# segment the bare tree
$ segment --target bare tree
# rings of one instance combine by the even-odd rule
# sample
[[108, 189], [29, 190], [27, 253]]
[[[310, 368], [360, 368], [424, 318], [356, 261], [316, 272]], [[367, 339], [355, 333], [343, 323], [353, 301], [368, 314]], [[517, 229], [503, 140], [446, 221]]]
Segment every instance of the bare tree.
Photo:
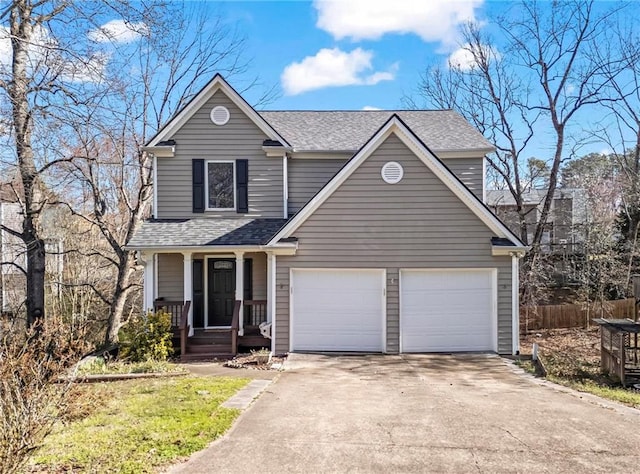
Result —
[[[533, 135], [533, 128], [538, 117], [527, 108], [528, 86], [514, 69], [502, 59], [492, 38], [482, 32], [478, 25], [469, 23], [462, 27], [461, 51], [464, 62], [448, 64], [431, 68], [423, 75], [417, 93], [429, 106], [457, 110], [479, 130], [498, 149], [487, 158], [490, 167], [513, 196], [519, 225], [519, 233], [523, 242], [527, 242], [527, 213], [531, 211], [524, 206], [524, 195], [529, 187], [523, 153]], [[404, 97], [405, 103], [414, 109], [417, 105], [410, 97]]]
[[[143, 18], [142, 34], [135, 44], [113, 45], [111, 53], [111, 89], [96, 106], [85, 126], [76, 122], [75, 135], [67, 149], [68, 164], [60, 168], [67, 174], [58, 181], [74, 191], [75, 199], [66, 198], [64, 204], [75, 215], [101, 234], [104, 245], [93, 248], [93, 255], [113, 271], [113, 286], [107, 289], [92, 286], [93, 290], [110, 309], [104, 338], [106, 343], [117, 341], [120, 328], [132, 310], [131, 297], [139, 294], [140, 284], [135, 254], [125, 247], [144, 219], [150, 216], [153, 179], [152, 159], [143, 150], [143, 146], [160, 127], [178, 110], [183, 107], [216, 72], [226, 73], [227, 77], [246, 73], [247, 64], [244, 60], [244, 38], [225, 26], [223, 17], [218, 14], [212, 16], [199, 6], [183, 8], [169, 5], [162, 14]], [[252, 80], [247, 86], [255, 85]]]
[[574, 118], [579, 111], [609, 99], [604, 93], [612, 77], [616, 77], [624, 71], [627, 60], [613, 51], [606, 58], [595, 54], [605, 39], [610, 20], [618, 13], [619, 8], [600, 14], [594, 13], [594, 2], [590, 0], [574, 0], [576, 1], [546, 3], [543, 9], [536, 1], [521, 3], [522, 16], [513, 20], [506, 18], [501, 23], [501, 28], [510, 45], [506, 52], [517, 60], [517, 65], [526, 68], [534, 75], [541, 100], [527, 106], [532, 110], [539, 111], [550, 123], [555, 139], [553, 154], [550, 165], [548, 189], [540, 213], [540, 223], [536, 228], [532, 243], [535, 251], [539, 245], [548, 219], [568, 138], [566, 134]]

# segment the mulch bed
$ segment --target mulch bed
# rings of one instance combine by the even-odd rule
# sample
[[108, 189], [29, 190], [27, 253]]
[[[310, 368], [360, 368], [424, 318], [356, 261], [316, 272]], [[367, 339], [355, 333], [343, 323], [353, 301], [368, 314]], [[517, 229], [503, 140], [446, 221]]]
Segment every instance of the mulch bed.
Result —
[[246, 369], [263, 370], [282, 370], [282, 365], [286, 357], [282, 356], [272, 356], [269, 362], [265, 363], [259, 362], [257, 356], [253, 354], [239, 354], [234, 358], [223, 363], [225, 367]]

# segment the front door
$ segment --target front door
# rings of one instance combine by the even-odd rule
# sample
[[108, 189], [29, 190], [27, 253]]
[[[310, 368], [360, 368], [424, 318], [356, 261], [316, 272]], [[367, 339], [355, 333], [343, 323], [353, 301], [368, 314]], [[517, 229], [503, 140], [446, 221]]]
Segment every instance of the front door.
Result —
[[235, 299], [235, 260], [229, 259], [208, 259], [208, 275], [207, 290], [208, 296], [207, 327], [231, 326]]

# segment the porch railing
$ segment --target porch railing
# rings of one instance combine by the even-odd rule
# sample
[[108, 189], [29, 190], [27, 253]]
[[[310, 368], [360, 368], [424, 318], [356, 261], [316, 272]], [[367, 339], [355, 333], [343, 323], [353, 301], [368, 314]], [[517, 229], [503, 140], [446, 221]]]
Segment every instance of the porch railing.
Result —
[[172, 327], [177, 328], [180, 326], [181, 317], [185, 303], [185, 301], [178, 301], [160, 300], [154, 300], [154, 311], [162, 310], [172, 315], [171, 316]]
[[250, 326], [259, 326], [262, 322], [266, 322], [267, 318], [267, 300], [244, 300], [244, 318], [243, 322], [245, 327]]

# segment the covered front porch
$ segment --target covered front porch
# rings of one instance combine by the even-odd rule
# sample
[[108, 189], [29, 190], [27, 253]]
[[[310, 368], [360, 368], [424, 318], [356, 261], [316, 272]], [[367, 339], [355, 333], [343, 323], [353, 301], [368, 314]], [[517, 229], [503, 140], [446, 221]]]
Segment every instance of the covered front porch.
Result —
[[141, 252], [141, 259], [144, 265], [144, 310], [164, 310], [171, 314], [174, 333], [174, 343], [182, 360], [205, 359], [231, 357], [241, 350], [256, 348], [273, 349], [271, 339], [275, 297], [275, 253], [267, 251], [238, 250], [219, 252], [206, 252], [183, 250], [179, 252]]

